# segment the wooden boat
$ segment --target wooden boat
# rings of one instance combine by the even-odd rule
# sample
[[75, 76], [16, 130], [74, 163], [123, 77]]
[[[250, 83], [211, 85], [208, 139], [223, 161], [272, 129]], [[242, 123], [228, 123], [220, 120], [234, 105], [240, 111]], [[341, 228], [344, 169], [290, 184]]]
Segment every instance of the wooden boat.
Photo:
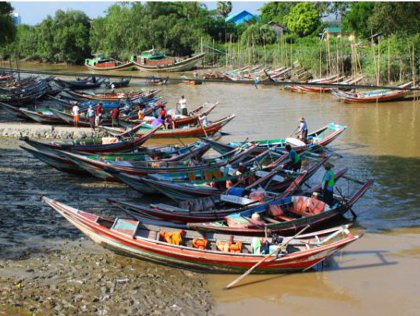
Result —
[[[199, 155], [201, 153], [196, 150], [196, 147], [200, 146], [199, 141], [190, 145], [180, 148], [173, 146], [169, 146], [153, 148], [140, 148], [136, 153], [121, 153], [101, 155], [86, 155], [89, 159], [93, 159], [103, 161], [115, 161], [136, 160], [143, 161], [148, 159], [152, 159], [151, 157], [169, 161], [174, 160], [181, 160], [193, 154]], [[31, 154], [36, 158], [56, 169], [63, 172], [87, 175], [91, 175], [91, 173], [80, 167], [64, 155], [63, 155], [61, 151], [51, 150], [46, 151], [37, 149], [20, 146], [23, 149]], [[201, 150], [205, 150], [207, 146], [202, 146]], [[30, 145], [32, 140], [27, 140]]]
[[76, 89], [80, 89], [78, 90], [85, 89], [92, 89], [99, 88], [104, 81], [104, 78], [97, 78], [94, 76], [90, 77], [84, 78], [83, 79], [71, 80], [70, 81], [57, 78], [54, 79], [57, 83], [67, 88]]
[[[228, 164], [232, 164], [239, 156], [244, 157], [249, 154], [249, 150], [241, 153], [229, 159], [210, 159], [198, 164], [191, 166], [189, 166], [187, 162], [173, 161], [120, 161], [103, 161], [89, 158], [83, 155], [71, 152], [62, 151], [62, 154], [82, 168], [93, 174], [95, 176], [102, 179], [112, 179], [113, 177], [105, 171], [105, 168], [110, 168], [132, 175], [144, 176], [148, 174], [188, 173], [192, 174], [212, 170], [218, 170], [219, 168]], [[209, 148], [205, 148], [206, 151]]]
[[[73, 126], [74, 124], [74, 118], [73, 114], [66, 112], [58, 110], [59, 109], [50, 108], [50, 110], [55, 116], [59, 118], [62, 123], [66, 123]], [[81, 127], [90, 127], [90, 122], [88, 117], [80, 115], [79, 117], [78, 126]], [[111, 119], [107, 118], [106, 118], [102, 120], [101, 124], [106, 125], [111, 125]]]
[[145, 99], [150, 99], [156, 96], [160, 90], [156, 89], [152, 89], [154, 90], [126, 93], [128, 92], [106, 93], [101, 94], [89, 93], [82, 93], [75, 91], [65, 91], [69, 94], [76, 97], [80, 100], [82, 99], [86, 100], [109, 101], [116, 101], [129, 99], [130, 100], [142, 98]]
[[57, 143], [55, 142], [49, 143], [31, 140], [27, 137], [20, 138], [20, 140], [25, 141], [33, 147], [45, 152], [57, 150], [62, 150], [79, 152], [102, 153], [109, 153], [118, 152], [131, 151], [139, 147], [149, 139], [156, 130], [157, 129], [152, 129], [149, 133], [139, 137], [126, 140], [114, 138], [104, 138], [80, 140], [74, 140], [70, 142], [65, 142]]
[[[333, 90], [332, 94], [339, 99], [347, 103], [369, 103], [384, 102], [395, 101], [403, 99], [411, 91], [408, 89], [404, 89], [402, 90], [383, 90], [364, 92], [346, 92], [337, 90]], [[398, 87], [400, 88], [405, 88], [411, 85], [413, 83], [409, 82]]]
[[163, 78], [162, 78], [159, 76], [154, 76], [152, 77], [151, 77], [146, 80], [146, 84], [155, 85], [166, 85], [169, 81], [169, 77]]
[[126, 63], [113, 59], [109, 58], [95, 57], [96, 58], [89, 59], [85, 59], [85, 61], [84, 65], [90, 69], [93, 70], [103, 71], [118, 70], [124, 70], [122, 69], [128, 70], [129, 68], [133, 68], [134, 65], [133, 62], [124, 62]]
[[[254, 236], [264, 236], [267, 231], [283, 234], [294, 234], [306, 226], [317, 227], [326, 225], [334, 219], [344, 215], [363, 195], [373, 183], [373, 180], [369, 180], [357, 191], [353, 197], [346, 202], [342, 201], [336, 204], [331, 208], [322, 201], [311, 197], [301, 196], [292, 196], [272, 201], [264, 205], [260, 205], [242, 212], [227, 216], [223, 222], [203, 223], [192, 223], [188, 224], [189, 228], [205, 232], [217, 232], [221, 233]], [[258, 220], [252, 218], [253, 213], [258, 213]]]
[[128, 86], [131, 80], [130, 78], [121, 78], [120, 80], [116, 81], [113, 80], [108, 83], [108, 88], [112, 88], [112, 85], [115, 88], [119, 88], [126, 87]]
[[177, 72], [191, 70], [205, 55], [205, 53], [201, 53], [191, 57], [187, 58], [174, 58], [165, 56], [164, 54], [154, 49], [142, 52], [140, 56], [131, 56], [132, 61], [137, 68], [141, 71], [152, 72]]
[[[221, 172], [217, 173], [211, 173], [206, 177], [195, 176], [191, 177], [195, 181], [172, 181], [165, 175], [161, 177], [152, 174], [147, 177], [138, 178], [128, 177], [124, 174], [114, 175], [115, 177], [136, 190], [141, 191], [145, 185], [152, 188], [173, 200], [178, 201], [183, 201], [206, 197], [213, 197], [230, 191], [226, 186], [226, 180], [232, 181], [235, 185], [235, 190], [240, 189], [242, 196], [250, 192], [252, 188], [259, 186], [264, 186], [267, 191], [274, 192], [282, 192], [297, 181], [299, 183], [307, 179], [313, 175], [328, 158], [325, 158], [314, 165], [298, 177], [294, 173], [283, 170], [278, 160], [276, 164], [271, 172], [256, 170], [239, 175], [223, 176]], [[214, 182], [215, 187], [209, 186], [210, 182]]]
[[[298, 153], [305, 151], [316, 151], [325, 147], [333, 141], [347, 129], [347, 127], [333, 123], [330, 123], [308, 134], [308, 142], [306, 143], [294, 138], [286, 138], [266, 140], [262, 140], [250, 141], [254, 144], [258, 144], [258, 148], [254, 153], [258, 153], [262, 152], [268, 148], [273, 148], [277, 152], [284, 153], [286, 144], [289, 143], [294, 149]], [[207, 138], [202, 138], [203, 141], [210, 143], [215, 150], [221, 153], [224, 153], [232, 150], [235, 148], [244, 144], [244, 142], [231, 142], [226, 144]]]
[[[261, 200], [254, 200], [226, 194], [220, 194], [222, 195], [209, 198], [202, 198], [180, 202], [176, 205], [160, 203], [145, 204], [143, 203], [130, 203], [108, 199], [107, 200], [110, 204], [117, 207], [134, 218], [143, 222], [148, 221], [160, 226], [187, 229], [187, 224], [196, 222], [205, 222], [221, 220], [225, 217], [231, 214], [239, 213], [248, 209], [253, 208], [258, 205], [266, 204], [273, 199], [272, 195]], [[296, 179], [289, 187], [286, 191], [281, 194], [281, 197], [285, 197], [294, 193], [306, 179], [304, 176]], [[309, 195], [320, 190], [320, 184], [307, 189], [302, 194]], [[338, 181], [347, 172], [347, 168], [335, 173], [335, 181]], [[152, 191], [146, 194], [150, 194], [157, 193]], [[145, 185], [145, 189], [151, 189]]]
[[[173, 138], [194, 137], [198, 137], [212, 135], [218, 132], [228, 123], [236, 116], [232, 114], [228, 116], [219, 120], [213, 122], [209, 124], [205, 127], [201, 125], [190, 127], [185, 127], [173, 129], [162, 129], [162, 126], [153, 136], [153, 138]], [[114, 128], [110, 127], [100, 126], [99, 128], [105, 131], [111, 135], [117, 136], [126, 131], [118, 128]], [[148, 132], [149, 128], [140, 128], [136, 135], [142, 135]]]
[[[118, 253], [161, 264], [181, 268], [220, 273], [242, 273], [264, 259], [265, 255], [252, 253], [250, 238], [232, 236], [229, 244], [227, 236], [213, 234], [201, 235], [197, 232], [187, 231], [171, 233], [166, 231], [159, 227], [153, 227], [136, 220], [119, 218], [111, 220], [75, 208], [43, 196], [43, 201], [69, 221], [73, 225], [97, 243]], [[314, 236], [292, 240], [288, 240], [287, 246], [276, 256], [264, 261], [252, 272], [259, 273], [287, 273], [307, 270], [330, 257], [338, 251], [362, 236], [352, 235], [346, 227], [325, 237]], [[234, 252], [225, 252], [217, 249], [224, 249], [222, 242], [227, 242], [229, 250]], [[192, 245], [198, 245], [198, 240], [204, 240], [199, 249]], [[171, 243], [167, 243], [171, 236], [178, 237]], [[271, 238], [267, 238], [270, 243], [275, 244]], [[286, 246], [287, 238], [281, 241]], [[235, 246], [231, 247], [232, 241]], [[272, 250], [277, 249], [276, 245]]]
[[[175, 118], [173, 121], [175, 125], [177, 128], [183, 126], [197, 123], [200, 117], [209, 115], [218, 104], [218, 102], [211, 104], [203, 111], [202, 110], [204, 109], [204, 105], [202, 105], [198, 107], [192, 111], [191, 112], [189, 116], [180, 116], [179, 118]], [[119, 125], [122, 125], [127, 128], [128, 127], [130, 128], [138, 124], [144, 122], [140, 120], [130, 120], [122, 118], [121, 117], [119, 121], [123, 123]]]
[[32, 110], [23, 108], [19, 108], [19, 110], [22, 114], [30, 119], [39, 123], [46, 124], [61, 124], [65, 122], [59, 117], [55, 115], [54, 114], [50, 109], [44, 108], [37, 108], [36, 110]]

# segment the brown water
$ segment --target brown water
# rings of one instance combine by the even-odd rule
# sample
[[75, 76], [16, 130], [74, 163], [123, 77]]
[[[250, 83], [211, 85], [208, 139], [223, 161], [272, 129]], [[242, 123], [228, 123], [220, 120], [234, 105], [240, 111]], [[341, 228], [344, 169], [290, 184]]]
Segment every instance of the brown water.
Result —
[[[216, 301], [214, 313], [224, 315], [254, 315], [258, 313], [293, 315], [353, 315], [358, 313], [362, 315], [389, 315], [397, 313], [404, 315], [419, 315], [420, 303], [418, 299], [420, 272], [419, 266], [420, 262], [420, 192], [418, 176], [420, 172], [420, 144], [417, 136], [420, 132], [420, 101], [410, 101], [360, 105], [349, 105], [338, 102], [329, 94], [297, 94], [282, 90], [277, 87], [261, 87], [257, 89], [252, 85], [205, 84], [197, 86], [170, 84], [162, 87], [161, 96], [167, 100], [170, 107], [175, 105], [181, 95], [185, 96], [190, 108], [201, 103], [219, 101], [219, 105], [209, 117], [215, 120], [234, 112], [236, 118], [223, 130], [229, 134], [223, 137], [223, 141], [284, 137], [295, 129], [301, 116], [306, 117], [310, 131], [331, 122], [349, 126], [348, 130], [330, 147], [345, 157], [334, 161], [336, 168], [349, 167], [348, 175], [358, 179], [375, 178], [375, 184], [354, 208], [359, 215], [357, 224], [358, 230], [366, 232], [365, 236], [339, 254], [320, 272], [290, 275], [266, 276], [250, 276], [245, 279], [245, 285], [229, 291], [222, 290], [235, 276], [208, 275], [209, 284]], [[341, 180], [339, 184], [346, 193], [354, 191], [358, 186]], [[145, 86], [143, 81], [133, 80], [132, 89]], [[317, 174], [311, 182], [318, 183], [322, 174]], [[69, 67], [68, 71], [79, 71], [84, 69]], [[53, 65], [54, 70], [64, 69]]]

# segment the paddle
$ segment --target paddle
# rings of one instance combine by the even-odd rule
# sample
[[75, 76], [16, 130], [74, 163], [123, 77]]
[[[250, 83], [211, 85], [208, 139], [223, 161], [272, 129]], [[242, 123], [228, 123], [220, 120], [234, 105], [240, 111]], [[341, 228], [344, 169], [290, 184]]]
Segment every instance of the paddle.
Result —
[[290, 137], [294, 134], [296, 133], [296, 131], [300, 128], [298, 127], [296, 128], [294, 128], [296, 129], [287, 136]]
[[357, 217], [357, 215], [353, 210], [351, 206], [352, 205], [349, 205], [347, 200], [344, 195], [340, 189], [340, 188], [336, 187], [337, 191], [341, 197], [345, 204], [349, 209], [352, 215], [353, 215], [353, 217], [354, 221]]
[[288, 243], [297, 237], [310, 227], [310, 225], [307, 225], [295, 235], [287, 241], [284, 245], [280, 244], [275, 250], [275, 251], [268, 255], [258, 262], [243, 274], [239, 277], [230, 283], [225, 287], [225, 289], [229, 289], [236, 285], [238, 283], [248, 275], [259, 266], [272, 256], [277, 254], [280, 250], [288, 245]]

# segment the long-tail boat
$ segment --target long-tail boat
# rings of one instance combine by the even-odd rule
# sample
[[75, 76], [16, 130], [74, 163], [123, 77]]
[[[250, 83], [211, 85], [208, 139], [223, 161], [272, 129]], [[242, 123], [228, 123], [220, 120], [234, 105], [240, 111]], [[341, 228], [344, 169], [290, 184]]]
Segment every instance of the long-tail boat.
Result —
[[[292, 196], [281, 199], [277, 199], [266, 204], [257, 206], [240, 213], [233, 214], [226, 217], [224, 221], [208, 223], [192, 223], [187, 225], [192, 229], [204, 232], [217, 232], [221, 233], [254, 236], [264, 236], [267, 231], [275, 232], [281, 234], [292, 234], [297, 232], [304, 227], [308, 225], [315, 227], [325, 225], [332, 220], [345, 214], [363, 195], [373, 183], [373, 180], [369, 180], [347, 201], [341, 200], [332, 207], [317, 198], [302, 196]], [[252, 217], [256, 212], [257, 216]]]
[[[208, 147], [197, 142], [190, 145], [180, 148], [172, 146], [168, 146], [155, 148], [140, 148], [136, 153], [120, 153], [101, 155], [85, 155], [90, 159], [105, 161], [114, 161], [137, 160], [141, 161], [148, 160], [152, 160], [157, 158], [161, 161], [174, 161], [186, 159], [193, 157], [199, 156], [208, 149]], [[64, 155], [63, 155], [62, 151], [48, 150], [48, 151], [20, 146], [23, 149], [31, 154], [36, 158], [56, 169], [63, 172], [87, 175], [91, 175], [91, 173], [80, 167]], [[31, 144], [30, 139], [27, 143]]]
[[[176, 128], [183, 126], [197, 123], [200, 117], [205, 116], [207, 116], [218, 105], [218, 101], [217, 103], [211, 104], [205, 108], [204, 105], [199, 106], [192, 111], [191, 111], [189, 116], [180, 116], [179, 118], [175, 118], [173, 121], [174, 123]], [[130, 128], [142, 122], [141, 120], [131, 120], [123, 118], [120, 118], [120, 125], [121, 125], [127, 128]]]
[[168, 57], [163, 54], [155, 49], [153, 49], [146, 51], [142, 52], [140, 56], [132, 56], [131, 60], [136, 67], [141, 71], [152, 72], [175, 72], [186, 71], [192, 69], [205, 55], [205, 53], [200, 53], [194, 56], [187, 58], [178, 58]]
[[[173, 138], [196, 137], [202, 137], [212, 135], [218, 132], [236, 116], [232, 114], [224, 118], [212, 122], [205, 126], [198, 124], [198, 126], [188, 127], [185, 126], [180, 128], [172, 129], [164, 129], [160, 128], [155, 134], [154, 132], [153, 138]], [[126, 131], [119, 128], [115, 128], [103, 126], [100, 126], [100, 130], [101, 129], [114, 136], [118, 136]], [[147, 133], [149, 129], [144, 127], [143, 127], [138, 130], [136, 135], [143, 135], [143, 133]]]
[[[134, 218], [143, 222], [147, 221], [160, 226], [187, 229], [187, 223], [215, 221], [223, 219], [227, 215], [241, 212], [250, 208], [267, 203], [274, 198], [273, 196], [267, 197], [260, 200], [254, 200], [226, 194], [208, 198], [203, 198], [179, 202], [177, 205], [162, 203], [155, 203], [149, 204], [118, 201], [111, 199], [106, 199], [110, 204], [117, 207]], [[281, 196], [285, 197], [292, 194], [300, 187], [301, 183], [305, 181], [305, 176], [299, 179], [297, 178]], [[320, 187], [318, 185], [307, 189], [301, 192], [307, 196], [319, 191]], [[335, 173], [335, 181], [338, 181], [341, 177], [345, 177], [347, 169], [343, 169]]]
[[[222, 194], [228, 190], [226, 187], [226, 179], [235, 183], [240, 182], [240, 185], [236, 185], [237, 188], [241, 188], [243, 192], [249, 191], [258, 186], [264, 185], [266, 190], [277, 192], [282, 192], [287, 189], [290, 185], [296, 181], [296, 175], [288, 174], [277, 161], [274, 169], [270, 172], [257, 171], [245, 173], [240, 176], [232, 176], [228, 177], [211, 173], [207, 178], [194, 180], [186, 182], [174, 181], [170, 181], [167, 175], [160, 176], [150, 174], [149, 177], [136, 178], [121, 174], [114, 176], [134, 189], [141, 191], [145, 185], [152, 188], [175, 201], [180, 201], [191, 200], [199, 198], [216, 196]], [[308, 170], [303, 173], [305, 179], [311, 177], [329, 157], [328, 157], [311, 166]], [[212, 181], [215, 185], [215, 188], [209, 185]]]
[[[346, 103], [371, 103], [382, 102], [395, 101], [403, 99], [411, 91], [408, 89], [404, 89], [402, 90], [382, 90], [363, 92], [346, 92], [338, 90], [333, 90], [332, 93], [334, 96]], [[397, 87], [401, 88], [405, 88], [411, 86], [412, 82], [409, 82]]]
[[61, 150], [80, 152], [97, 153], [111, 153], [116, 152], [131, 151], [139, 147], [148, 140], [157, 129], [156, 127], [148, 133], [143, 135], [144, 136], [128, 139], [123, 139], [104, 137], [103, 138], [79, 140], [74, 140], [70, 142], [65, 142], [57, 143], [55, 142], [49, 143], [31, 140], [27, 137], [22, 137], [21, 140], [42, 151]]
[[238, 157], [246, 157], [250, 154], [254, 147], [252, 147], [229, 158], [219, 159], [219, 158], [203, 160], [201, 163], [190, 165], [185, 161], [114, 161], [103, 161], [94, 159], [90, 159], [84, 155], [73, 152], [62, 151], [61, 153], [80, 167], [91, 173], [95, 176], [102, 179], [112, 179], [113, 177], [109, 173], [105, 171], [105, 168], [111, 168], [128, 174], [144, 176], [148, 174], [184, 173], [192, 173], [203, 172], [207, 170], [215, 170], [228, 164], [232, 164], [236, 161], [238, 161]]
[[146, 99], [150, 99], [154, 97], [158, 94], [160, 90], [156, 89], [151, 89], [153, 90], [149, 90], [137, 92], [126, 92], [104, 93], [100, 94], [92, 93], [83, 93], [75, 91], [65, 91], [70, 95], [80, 99], [90, 100], [105, 101], [115, 101], [128, 99], [132, 100], [133, 99], [137, 99], [141, 98]]
[[57, 83], [67, 88], [76, 89], [80, 89], [78, 90], [85, 89], [92, 89], [99, 88], [104, 81], [106, 79], [102, 78], [97, 78], [94, 76], [90, 77], [84, 78], [83, 79], [71, 80], [64, 80], [57, 78], [54, 79]]
[[[297, 139], [288, 137], [286, 138], [263, 140], [259, 140], [251, 141], [251, 143], [258, 144], [258, 148], [254, 153], [258, 153], [262, 152], [268, 148], [274, 148], [275, 151], [284, 152], [286, 144], [289, 142], [296, 152], [311, 151], [315, 151], [321, 149], [329, 144], [333, 141], [347, 129], [348, 127], [333, 123], [330, 123], [308, 134], [307, 143], [305, 143]], [[207, 138], [201, 138], [205, 141], [210, 143], [215, 150], [221, 153], [227, 152], [243, 144], [245, 142], [237, 142], [223, 143]]]
[[252, 238], [211, 234], [202, 235], [197, 232], [189, 231], [181, 231], [171, 232], [159, 227], [150, 226], [137, 220], [117, 218], [111, 220], [69, 206], [44, 196], [42, 200], [95, 242], [118, 253], [157, 263], [176, 267], [218, 273], [241, 273], [249, 269], [259, 262], [264, 261], [252, 272], [257, 273], [285, 273], [305, 271], [330, 257], [338, 251], [361, 237], [360, 235], [353, 235], [346, 227], [325, 236], [311, 234], [307, 237], [292, 239], [285, 238], [278, 244], [270, 238], [266, 238], [272, 246], [271, 251], [282, 245], [284, 249], [271, 258], [266, 258], [267, 254], [262, 254], [251, 247]]

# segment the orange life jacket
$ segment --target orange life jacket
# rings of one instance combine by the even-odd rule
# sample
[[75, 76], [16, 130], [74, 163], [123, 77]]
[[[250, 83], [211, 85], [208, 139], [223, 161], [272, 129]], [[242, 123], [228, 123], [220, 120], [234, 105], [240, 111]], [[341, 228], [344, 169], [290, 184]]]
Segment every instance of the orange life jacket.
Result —
[[180, 245], [182, 242], [182, 236], [184, 232], [183, 231], [175, 232], [169, 232], [161, 231], [160, 234], [160, 238], [162, 239], [168, 243], [176, 245]]
[[204, 239], [202, 239], [194, 238], [192, 244], [194, 248], [197, 248], [202, 250], [206, 249], [208, 242], [208, 240]]

